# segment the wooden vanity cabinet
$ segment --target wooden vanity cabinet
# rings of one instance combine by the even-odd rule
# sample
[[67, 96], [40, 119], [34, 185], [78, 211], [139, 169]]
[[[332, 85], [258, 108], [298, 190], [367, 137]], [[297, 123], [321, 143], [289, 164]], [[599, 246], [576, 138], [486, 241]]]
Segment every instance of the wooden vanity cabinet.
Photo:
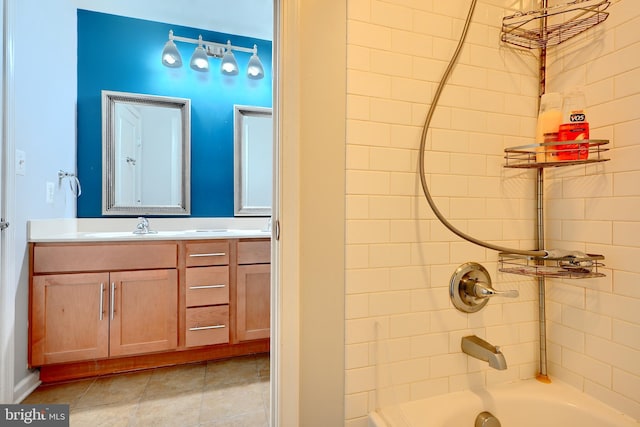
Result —
[[270, 313], [270, 238], [231, 239], [160, 241], [49, 243], [30, 243], [30, 283], [29, 366], [40, 368], [40, 379], [45, 383], [128, 371], [232, 357], [269, 351]]
[[[31, 298], [30, 349], [30, 359], [33, 366], [147, 353], [175, 349], [177, 345], [178, 286], [176, 265], [177, 255], [177, 244], [163, 244], [137, 246], [136, 257], [122, 262], [123, 253], [131, 255], [133, 245], [61, 245], [50, 244], [36, 245], [33, 249], [33, 269]], [[111, 271], [131, 267], [153, 267], [147, 270]], [[86, 272], [82, 269], [105, 269], [99, 272]], [[92, 260], [83, 263], [87, 256]]]
[[270, 296], [271, 292], [270, 239], [254, 239], [237, 241], [236, 295], [236, 338], [238, 342], [270, 338]]

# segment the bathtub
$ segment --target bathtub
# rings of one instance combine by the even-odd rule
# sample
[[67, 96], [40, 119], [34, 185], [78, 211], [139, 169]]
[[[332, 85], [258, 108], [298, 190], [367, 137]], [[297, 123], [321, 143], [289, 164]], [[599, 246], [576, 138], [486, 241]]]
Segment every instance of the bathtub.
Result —
[[387, 407], [369, 414], [369, 427], [474, 427], [476, 416], [483, 411], [490, 411], [500, 422], [503, 427], [640, 427], [639, 423], [574, 388], [555, 380], [550, 384], [545, 384], [532, 379], [482, 389], [457, 392]]

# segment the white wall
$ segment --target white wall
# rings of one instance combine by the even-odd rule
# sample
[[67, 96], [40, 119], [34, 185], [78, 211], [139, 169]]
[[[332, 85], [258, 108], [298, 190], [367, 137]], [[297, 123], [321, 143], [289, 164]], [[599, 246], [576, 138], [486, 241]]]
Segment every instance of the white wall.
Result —
[[[461, 31], [469, 1], [354, 0], [348, 2], [346, 345], [346, 425], [366, 427], [366, 413], [380, 406], [468, 388], [472, 386], [534, 377], [538, 370], [537, 284], [533, 279], [497, 272], [497, 254], [456, 238], [437, 221], [424, 200], [416, 173], [420, 134], [427, 107]], [[610, 21], [553, 54], [548, 75], [550, 90], [564, 88], [575, 81], [588, 83], [593, 134], [612, 139], [611, 163], [593, 167], [577, 166], [550, 172], [547, 237], [557, 246], [603, 253], [607, 258], [606, 279], [550, 283], [550, 375], [563, 379], [640, 419], [639, 325], [640, 295], [638, 289], [638, 202], [639, 115], [638, 75], [640, 55], [638, 5], [634, 0], [620, 0], [610, 7]], [[511, 1], [480, 0], [467, 42], [434, 118], [426, 152], [427, 179], [440, 210], [458, 227], [476, 237], [511, 247], [533, 248], [535, 210], [534, 171], [503, 168], [503, 148], [533, 143], [537, 103], [538, 77], [537, 53], [499, 45], [499, 27]], [[447, 289], [453, 270], [466, 261], [479, 261], [490, 271], [496, 289], [520, 289], [518, 300], [494, 299], [480, 313], [463, 314], [451, 306]], [[498, 372], [460, 352], [460, 337], [473, 333], [501, 347], [510, 369]]]
[[[17, 387], [28, 376], [27, 363], [28, 277], [28, 260], [26, 234], [26, 224], [28, 219], [75, 217], [75, 198], [71, 195], [66, 180], [59, 188], [57, 174], [60, 169], [75, 173], [76, 145], [75, 121], [76, 81], [76, 11], [67, 1], [45, 2], [34, 0], [12, 0], [10, 4], [14, 43], [13, 98], [7, 107], [13, 110], [14, 123], [8, 125], [14, 129], [15, 148], [26, 153], [26, 175], [16, 175], [15, 196], [15, 214], [11, 227], [15, 235], [15, 285], [16, 304], [14, 381]], [[46, 182], [53, 182], [55, 186], [54, 203], [46, 203]]]

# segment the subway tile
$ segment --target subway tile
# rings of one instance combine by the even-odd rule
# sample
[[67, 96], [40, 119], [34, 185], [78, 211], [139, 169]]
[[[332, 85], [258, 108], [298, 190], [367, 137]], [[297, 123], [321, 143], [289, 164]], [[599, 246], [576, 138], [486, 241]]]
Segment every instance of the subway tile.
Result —
[[406, 7], [393, 4], [389, 2], [384, 2], [376, 0], [371, 0], [371, 19], [372, 23], [383, 26], [405, 30], [412, 30], [413, 15], [412, 10]]
[[370, 68], [372, 72], [392, 76], [411, 78], [412, 76], [412, 68], [413, 60], [411, 56], [407, 54], [403, 54], [391, 51], [381, 50], [372, 50], [370, 54]]
[[547, 335], [549, 340], [577, 352], [584, 352], [585, 346], [585, 333], [550, 321], [547, 328]]
[[411, 337], [411, 348], [410, 353], [412, 358], [421, 358], [438, 355], [443, 355], [448, 353], [449, 343], [449, 338], [447, 333], [433, 333], [431, 334], [424, 334]]
[[[400, 77], [391, 77], [391, 91], [390, 98], [394, 100], [423, 103], [429, 102], [431, 99], [431, 86], [428, 82]], [[402, 124], [412, 124], [410, 122]]]
[[391, 289], [412, 289], [412, 311], [418, 311], [414, 308], [415, 293], [420, 291], [428, 286], [427, 277], [428, 279], [429, 268], [425, 266], [402, 266], [402, 267], [389, 268], [390, 286]]
[[383, 171], [408, 172], [414, 170], [415, 165], [411, 163], [411, 154], [409, 150], [404, 149], [377, 147], [373, 147], [370, 152], [370, 166], [372, 170]]
[[629, 296], [640, 300], [640, 286], [637, 285], [640, 283], [640, 272], [622, 271], [615, 271], [613, 274], [614, 279], [613, 292], [618, 295]]
[[415, 11], [413, 15], [413, 23], [412, 28], [415, 32], [432, 36], [443, 38], [451, 38], [452, 32], [453, 22], [451, 18], [447, 17], [432, 15], [434, 14], [419, 11]]
[[350, 45], [356, 45], [376, 49], [391, 50], [392, 46], [392, 33], [391, 29], [383, 26], [371, 23], [358, 21], [350, 21], [347, 27], [347, 43]]
[[376, 194], [380, 195], [389, 193], [389, 175], [387, 172], [373, 171], [359, 171], [347, 171], [346, 178], [347, 194], [372, 194], [370, 195]]
[[[347, 4], [347, 18], [350, 20], [358, 20], [367, 22], [370, 21], [371, 13], [371, 0], [350, 0]], [[347, 25], [351, 25], [350, 21]]]
[[360, 46], [354, 45], [347, 45], [347, 70], [357, 70], [361, 72], [369, 72], [371, 69], [371, 61], [370, 57], [371, 53], [371, 49], [367, 47]]
[[370, 342], [374, 342], [379, 339], [387, 336], [388, 328], [388, 322], [373, 318], [368, 318], [364, 319], [352, 319], [346, 321], [346, 329], [345, 344], [354, 344]]
[[[610, 157], [611, 159], [610, 164], [611, 168], [615, 173], [633, 171], [637, 170], [637, 159], [640, 154], [640, 145], [630, 146], [623, 146], [617, 147]], [[625, 143], [624, 139], [620, 139], [620, 143]], [[618, 128], [616, 125], [616, 136]], [[616, 137], [616, 144], [618, 140]]]
[[384, 98], [389, 98], [391, 95], [391, 77], [359, 70], [347, 70], [347, 93], [352, 94]]
[[369, 316], [369, 294], [356, 294], [352, 295], [347, 295], [345, 303], [345, 315], [347, 319], [363, 318]]
[[390, 241], [398, 243], [403, 242], [409, 242], [414, 243], [425, 239], [429, 236], [430, 222], [425, 220], [410, 220], [394, 220], [390, 222]]
[[537, 302], [529, 301], [523, 302], [513, 302], [503, 306], [503, 316], [505, 322], [526, 322], [536, 320], [538, 312], [538, 306]]
[[358, 145], [348, 145], [346, 148], [346, 168], [349, 170], [368, 170], [370, 167], [370, 154], [371, 148], [366, 146]]
[[347, 138], [349, 142], [349, 145], [376, 146], [390, 146], [391, 128], [389, 124], [372, 122], [368, 122], [356, 120], [349, 120], [347, 124]]
[[431, 36], [395, 29], [391, 30], [391, 31], [391, 45], [390, 49], [382, 48], [386, 50], [390, 50], [395, 52], [407, 54], [414, 56], [430, 58], [433, 50], [433, 39]]
[[387, 269], [353, 269], [346, 271], [346, 290], [347, 294], [354, 294], [368, 292], [378, 292], [390, 289], [389, 288], [389, 277]]
[[409, 311], [411, 302], [411, 294], [407, 291], [402, 291], [400, 292], [393, 292], [375, 293], [370, 295], [370, 307], [369, 309], [372, 316], [379, 316], [395, 314], [406, 313]]
[[[389, 194], [397, 196], [409, 196], [411, 201], [412, 207], [416, 205], [412, 202], [415, 198], [415, 190], [418, 184], [417, 183], [418, 180], [415, 173], [409, 172], [390, 172], [389, 177]], [[412, 217], [416, 217], [414, 208], [411, 209]]]
[[613, 174], [613, 196], [617, 197], [632, 196], [640, 196], [640, 185], [637, 184], [640, 183], [640, 171], [636, 170], [631, 172], [617, 173]]
[[429, 379], [430, 371], [429, 359], [423, 358], [419, 358], [393, 363], [391, 365], [391, 373], [393, 384], [408, 384]]
[[[614, 131], [614, 135], [615, 147], [618, 149], [624, 147], [631, 147], [637, 144], [637, 140], [638, 130], [640, 127], [640, 119], [629, 121], [628, 122], [620, 123], [615, 124]], [[634, 164], [637, 168], [637, 162], [633, 162], [633, 166]], [[618, 152], [620, 150], [615, 150]]]
[[370, 98], [366, 96], [358, 95], [347, 95], [347, 120], [351, 119], [360, 120], [366, 121], [370, 119]]
[[431, 328], [431, 332], [442, 332], [455, 330], [459, 330], [467, 328], [467, 315], [458, 311], [454, 308], [451, 309], [434, 311], [429, 312]]
[[370, 348], [368, 343], [360, 343], [356, 344], [350, 344], [345, 346], [345, 368], [348, 369], [361, 368], [369, 366], [371, 362], [369, 356], [370, 352]]
[[607, 388], [611, 388], [612, 382], [612, 369], [610, 365], [584, 355], [566, 348], [562, 349], [562, 366], [566, 369], [588, 378], [593, 381]]
[[640, 313], [640, 299], [632, 298], [625, 296], [590, 290], [586, 290], [586, 308], [596, 313], [622, 320], [634, 323], [638, 323], [638, 313]]
[[629, 398], [618, 393], [586, 379], [585, 382], [584, 391], [598, 400], [611, 407], [620, 411], [637, 420], [640, 419], [640, 404]]
[[409, 244], [390, 244], [386, 245], [370, 245], [370, 254], [369, 265], [371, 268], [384, 267], [399, 267], [408, 265], [410, 263], [411, 249]]
[[[351, 420], [355, 418], [368, 416], [368, 411], [369, 401], [367, 392], [363, 392], [361, 393], [349, 394], [345, 396], [345, 416], [346, 420]], [[362, 427], [367, 427], [366, 421], [365, 423], [361, 424]], [[348, 427], [358, 427], [359, 425], [355, 424]]]
[[431, 379], [424, 381], [415, 382], [411, 384], [410, 395], [412, 400], [421, 399], [435, 396], [449, 392], [448, 391], [448, 378], [437, 378], [435, 379]]
[[484, 371], [480, 372], [468, 373], [461, 375], [454, 375], [449, 377], [449, 392], [454, 393], [460, 391], [480, 388], [484, 386], [486, 380]]
[[396, 362], [405, 361], [411, 359], [411, 341], [410, 337], [401, 337], [397, 338], [385, 339], [384, 341], [370, 344], [370, 352], [369, 357], [378, 367], [383, 365], [388, 366]]
[[464, 373], [467, 371], [467, 364], [468, 356], [461, 352], [459, 353], [442, 355], [432, 356], [429, 360], [431, 374], [433, 378], [443, 377], [447, 377]]
[[346, 371], [345, 380], [345, 393], [350, 394], [364, 392], [375, 389], [375, 368], [371, 367], [364, 368], [351, 369]]
[[419, 147], [422, 130], [421, 127], [411, 125], [393, 124], [391, 127], [391, 146], [397, 148], [403, 148], [416, 149]]
[[586, 336], [585, 354], [605, 363], [627, 371], [635, 375], [640, 376], [640, 366], [637, 362], [640, 358], [640, 351], [623, 345], [619, 344], [591, 335]]
[[411, 294], [411, 312], [428, 312], [436, 310], [441, 310], [449, 308], [450, 304], [448, 292], [443, 287], [440, 287], [426, 289], [413, 290]]
[[367, 268], [369, 265], [369, 245], [346, 245], [345, 264], [346, 270], [350, 270]]
[[417, 244], [412, 244], [412, 248], [411, 265], [437, 264], [442, 264], [450, 262], [448, 248], [450, 247], [445, 243], [419, 243]]
[[[640, 222], [613, 222], [613, 244], [619, 246], [640, 247]], [[640, 179], [640, 175], [639, 173], [638, 179]]]
[[603, 338], [611, 339], [612, 333], [612, 323], [610, 317], [605, 316], [566, 305], [562, 309], [562, 322], [564, 325], [586, 333], [596, 335]]
[[[614, 29], [615, 45], [616, 49], [619, 49], [636, 44], [640, 42], [640, 38], [638, 35], [638, 28], [640, 25], [640, 18], [636, 17], [636, 18], [625, 22], [620, 25], [616, 26], [615, 31]], [[632, 14], [627, 14], [626, 17], [633, 16]], [[626, 2], [629, 3], [634, 3], [632, 2]]]
[[613, 368], [613, 387], [609, 387], [615, 391], [634, 400], [635, 402], [640, 404], [640, 396], [637, 391], [640, 390], [640, 376], [629, 373], [619, 369]]

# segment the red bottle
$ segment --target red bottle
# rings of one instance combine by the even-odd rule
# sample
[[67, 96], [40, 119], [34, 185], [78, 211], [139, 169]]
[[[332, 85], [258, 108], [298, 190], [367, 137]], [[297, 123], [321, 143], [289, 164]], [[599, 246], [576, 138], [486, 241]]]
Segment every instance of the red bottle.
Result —
[[[563, 123], [559, 126], [558, 141], [580, 141], [589, 139], [589, 125], [587, 121], [585, 106], [586, 103], [584, 93], [578, 89], [574, 89], [565, 96], [563, 107]], [[589, 152], [589, 142], [584, 143], [564, 144], [557, 145], [557, 154], [558, 160], [584, 160], [588, 158]]]

